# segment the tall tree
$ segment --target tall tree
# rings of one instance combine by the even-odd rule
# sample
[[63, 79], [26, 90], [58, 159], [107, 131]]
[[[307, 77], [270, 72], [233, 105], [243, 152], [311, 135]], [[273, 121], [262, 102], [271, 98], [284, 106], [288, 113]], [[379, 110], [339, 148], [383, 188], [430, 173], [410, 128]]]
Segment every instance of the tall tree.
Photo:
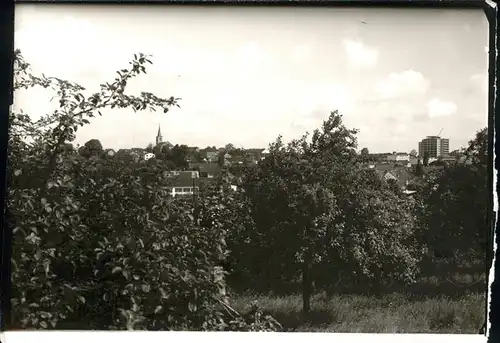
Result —
[[[314, 271], [319, 268], [328, 273], [336, 275], [332, 265], [350, 269], [356, 268], [360, 276], [375, 277], [378, 266], [383, 265], [392, 273], [396, 267], [386, 261], [404, 260], [406, 255], [413, 258], [413, 253], [403, 254], [401, 242], [407, 240], [411, 230], [411, 213], [408, 206], [401, 208], [405, 201], [387, 188], [383, 189], [380, 181], [372, 171], [366, 171], [359, 165], [356, 150], [356, 130], [347, 129], [342, 123], [342, 117], [335, 110], [323, 124], [321, 129], [315, 130], [310, 141], [307, 135], [286, 144], [279, 138], [269, 147], [269, 156], [247, 175], [243, 187], [252, 204], [252, 211], [256, 228], [238, 236], [244, 239], [242, 251], [247, 243], [260, 248], [254, 252], [252, 264], [269, 278], [278, 275], [289, 282], [299, 275], [302, 281], [303, 312], [308, 314], [313, 290]], [[395, 277], [411, 278], [415, 264], [405, 260], [408, 266], [405, 275], [394, 273]], [[364, 245], [369, 236], [373, 246], [368, 254]], [[376, 213], [383, 214], [378, 220], [372, 217]], [[397, 238], [400, 243], [390, 243]], [[382, 250], [377, 244], [387, 247]]]
[[416, 167], [415, 168], [415, 175], [420, 177], [423, 176], [424, 172], [424, 169], [421, 161], [420, 158], [418, 158]]
[[473, 163], [485, 165], [489, 162], [487, 161], [488, 157], [488, 128], [486, 127], [477, 132], [474, 139], [470, 140], [467, 148], [466, 149], [465, 154]]
[[424, 152], [423, 159], [422, 163], [423, 163], [424, 166], [428, 166], [429, 164], [429, 154], [428, 152]]
[[429, 243], [429, 249], [433, 256], [446, 260], [450, 265], [457, 265], [464, 262], [473, 263], [476, 258], [485, 263], [489, 230], [490, 226], [488, 213], [490, 213], [487, 166], [488, 155], [487, 146], [487, 131], [482, 129], [470, 143], [466, 150], [472, 164], [463, 163], [451, 165], [430, 178], [425, 190], [421, 192], [423, 197], [423, 213], [420, 217], [422, 222], [422, 226], [425, 230], [424, 240]]

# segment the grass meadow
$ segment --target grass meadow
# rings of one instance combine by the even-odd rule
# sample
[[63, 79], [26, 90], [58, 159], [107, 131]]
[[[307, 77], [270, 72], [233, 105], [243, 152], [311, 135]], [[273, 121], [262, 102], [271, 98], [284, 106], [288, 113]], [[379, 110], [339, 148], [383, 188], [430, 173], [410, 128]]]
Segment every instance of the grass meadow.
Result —
[[[447, 282], [438, 284], [437, 278], [422, 279], [419, 284], [403, 289], [398, 292], [388, 289], [385, 294], [375, 296], [344, 292], [328, 296], [323, 292], [313, 296], [311, 304], [311, 313], [306, 316], [301, 315], [302, 303], [301, 294], [276, 295], [270, 294], [258, 294], [247, 292], [234, 297], [231, 306], [239, 312], [247, 313], [253, 301], [257, 301], [266, 314], [270, 314], [281, 323], [286, 331], [307, 332], [383, 333], [437, 333], [478, 334], [485, 320], [486, 297], [486, 281], [478, 281], [470, 288]], [[454, 275], [452, 282], [466, 283], [478, 279], [479, 275]]]

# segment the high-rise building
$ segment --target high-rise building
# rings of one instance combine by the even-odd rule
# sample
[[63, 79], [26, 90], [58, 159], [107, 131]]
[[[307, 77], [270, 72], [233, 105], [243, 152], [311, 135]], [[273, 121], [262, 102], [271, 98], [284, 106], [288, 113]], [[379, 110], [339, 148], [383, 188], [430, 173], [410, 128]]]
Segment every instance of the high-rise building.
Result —
[[428, 136], [419, 143], [418, 150], [419, 156], [423, 156], [426, 152], [430, 158], [437, 158], [437, 157], [449, 154], [449, 139], [442, 138], [438, 136]]
[[156, 139], [156, 145], [160, 144], [163, 141], [161, 132], [160, 125], [159, 125], [157, 134]]

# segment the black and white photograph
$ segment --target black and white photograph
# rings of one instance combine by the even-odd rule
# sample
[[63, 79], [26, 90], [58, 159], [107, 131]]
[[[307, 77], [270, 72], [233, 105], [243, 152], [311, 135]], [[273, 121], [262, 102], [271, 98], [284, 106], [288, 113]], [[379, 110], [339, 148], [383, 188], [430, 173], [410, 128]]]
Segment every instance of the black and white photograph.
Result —
[[14, 100], [10, 109], [5, 224], [12, 232], [11, 301], [6, 330], [103, 330], [454, 334], [484, 334], [487, 316], [493, 201], [491, 175], [491, 144], [488, 111], [489, 24], [484, 9], [420, 9], [324, 7], [41, 4], [15, 5]]

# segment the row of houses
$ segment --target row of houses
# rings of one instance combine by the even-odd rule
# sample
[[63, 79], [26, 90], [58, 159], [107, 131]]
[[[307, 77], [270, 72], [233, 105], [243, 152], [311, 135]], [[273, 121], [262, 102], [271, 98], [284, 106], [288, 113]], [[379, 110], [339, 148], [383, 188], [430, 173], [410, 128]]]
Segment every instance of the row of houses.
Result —
[[[370, 161], [382, 163], [384, 162], [391, 163], [395, 162], [408, 164], [409, 166], [413, 166], [417, 164], [419, 159], [422, 157], [411, 154], [402, 152], [395, 152], [391, 153], [367, 154]], [[464, 158], [455, 154], [444, 154], [438, 158], [434, 157], [429, 158], [428, 162], [431, 163], [438, 161], [449, 162], [455, 162], [459, 160]]]
[[[413, 168], [407, 168], [403, 166], [395, 164], [381, 163], [376, 164], [370, 164], [366, 168], [373, 169], [378, 176], [382, 179], [388, 182], [395, 182], [397, 186], [399, 186], [404, 193], [410, 195], [416, 192], [413, 190], [409, 190], [408, 187], [412, 182], [418, 178]], [[434, 165], [432, 166], [422, 166], [422, 171], [426, 174], [432, 171], [436, 170], [440, 170], [445, 167], [441, 165]]]
[[[166, 187], [170, 190], [170, 194], [174, 197], [177, 196], [181, 196], [192, 195], [196, 193], [200, 190], [200, 187], [209, 185], [215, 181], [217, 176], [220, 174], [220, 169], [218, 173], [212, 171], [212, 174], [204, 172], [196, 171], [168, 171], [164, 173], [165, 180], [167, 185]], [[230, 185], [232, 190], [236, 190], [238, 186], [234, 185]]]
[[[188, 162], [189, 170], [168, 171], [163, 174], [166, 179], [172, 196], [181, 195], [191, 195], [199, 191], [201, 185], [212, 182], [220, 175], [222, 166], [235, 165], [239, 165], [247, 163], [257, 163], [266, 157], [267, 153], [264, 149], [249, 149], [249, 153], [241, 153], [241, 149], [235, 156], [226, 151], [216, 152], [219, 154], [217, 159], [212, 157], [216, 155], [206, 155], [211, 157], [212, 161], [198, 162]], [[367, 168], [373, 169], [379, 177], [387, 181], [393, 180], [406, 194], [412, 194], [413, 192], [407, 190], [408, 183], [415, 178], [414, 167], [418, 162], [418, 158], [409, 154], [403, 153], [394, 153], [392, 154], [378, 154], [379, 162], [370, 162], [366, 164]], [[129, 152], [138, 158], [146, 160], [154, 158], [154, 154], [145, 153], [143, 149], [130, 149]], [[427, 167], [425, 169], [442, 168], [438, 166]]]
[[[193, 168], [198, 168], [198, 170], [184, 171], [173, 171], [165, 172], [164, 175], [167, 180], [172, 196], [181, 195], [191, 195], [199, 191], [200, 186], [214, 181], [221, 174], [220, 165], [213, 163], [203, 163], [196, 165], [192, 165]], [[395, 182], [401, 189], [405, 193], [410, 195], [416, 192], [407, 189], [409, 183], [417, 177], [412, 170], [404, 167], [381, 163], [382, 164], [371, 165], [367, 167], [373, 169], [380, 178], [388, 182]], [[431, 170], [445, 168], [441, 166], [430, 166], [424, 168], [427, 173]], [[236, 185], [230, 186], [236, 191]]]
[[[201, 150], [197, 147], [188, 147], [187, 152], [186, 161], [189, 163], [200, 163], [200, 159], [204, 163], [217, 163], [221, 165], [231, 165], [256, 164], [268, 154], [266, 149], [236, 149], [232, 151], [228, 151], [224, 147], [216, 150]], [[113, 156], [123, 154], [129, 155], [137, 161], [144, 160], [148, 160], [155, 158], [155, 154], [140, 148], [133, 148], [129, 149], [121, 149], [116, 152], [112, 149], [106, 149], [104, 153], [109, 156]], [[197, 154], [197, 158], [193, 157]]]

